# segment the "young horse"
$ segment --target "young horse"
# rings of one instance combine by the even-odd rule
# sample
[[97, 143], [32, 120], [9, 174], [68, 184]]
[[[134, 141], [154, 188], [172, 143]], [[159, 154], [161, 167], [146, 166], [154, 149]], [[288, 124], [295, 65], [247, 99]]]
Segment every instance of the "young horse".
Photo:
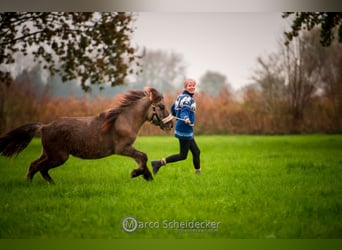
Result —
[[134, 90], [122, 95], [118, 106], [92, 117], [87, 117], [73, 118], [69, 117], [61, 118], [46, 125], [39, 123], [29, 123], [15, 129], [0, 137], [0, 153], [5, 156], [9, 157], [19, 154], [30, 142], [36, 133], [40, 132], [43, 149], [42, 154], [39, 158], [31, 163], [26, 176], [27, 180], [31, 181], [38, 170], [46, 181], [53, 183], [52, 179], [48, 173], [49, 169], [57, 167], [63, 164], [68, 158], [70, 154], [83, 159], [97, 159], [115, 154], [133, 157], [139, 166], [131, 172], [131, 177], [136, 177], [142, 175], [147, 180], [153, 180], [151, 173], [146, 165], [147, 159], [147, 155], [137, 150], [132, 146], [137, 136], [139, 130], [145, 121], [149, 121], [162, 129], [170, 130], [173, 126], [172, 117], [167, 111], [162, 95], [155, 88], [145, 87], [144, 91]]

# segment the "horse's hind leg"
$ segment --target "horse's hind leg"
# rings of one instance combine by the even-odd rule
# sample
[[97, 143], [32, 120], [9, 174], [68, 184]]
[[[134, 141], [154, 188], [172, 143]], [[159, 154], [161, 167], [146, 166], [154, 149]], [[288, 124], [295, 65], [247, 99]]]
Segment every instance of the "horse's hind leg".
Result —
[[66, 161], [68, 157], [61, 157], [53, 159], [49, 159], [44, 153], [39, 159], [31, 163], [28, 172], [26, 176], [27, 180], [32, 181], [34, 175], [39, 171], [44, 179], [50, 183], [54, 183], [53, 179], [51, 177], [48, 173], [48, 171], [52, 168], [53, 168], [57, 167], [61, 165]]
[[54, 184], [54, 182], [50, 175], [48, 173], [49, 170], [53, 168], [57, 167], [63, 164], [68, 158], [68, 156], [64, 157], [62, 157], [54, 159], [47, 159], [44, 163], [43, 161], [42, 167], [40, 170], [40, 172], [43, 178], [48, 182], [52, 184]]
[[41, 164], [45, 162], [43, 161], [46, 161], [46, 156], [47, 155], [43, 154], [39, 158], [31, 163], [26, 174], [26, 179], [31, 182], [35, 174], [40, 170], [42, 166]]
[[54, 184], [54, 182], [50, 175], [48, 174], [48, 170], [44, 169], [42, 170], [40, 170], [40, 172], [43, 178], [48, 182], [52, 184]]

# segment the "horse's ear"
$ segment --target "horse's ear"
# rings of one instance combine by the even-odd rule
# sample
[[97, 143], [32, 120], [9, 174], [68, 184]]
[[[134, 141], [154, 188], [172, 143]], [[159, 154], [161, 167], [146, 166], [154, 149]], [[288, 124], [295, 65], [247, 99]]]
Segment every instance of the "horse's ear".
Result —
[[145, 87], [144, 90], [146, 94], [149, 98], [152, 103], [156, 103], [161, 101], [163, 97], [156, 89], [149, 87]]

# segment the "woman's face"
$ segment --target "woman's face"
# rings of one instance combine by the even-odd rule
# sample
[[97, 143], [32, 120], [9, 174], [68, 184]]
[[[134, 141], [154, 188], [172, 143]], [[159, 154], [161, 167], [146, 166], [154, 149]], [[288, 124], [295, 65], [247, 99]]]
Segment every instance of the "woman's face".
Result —
[[185, 87], [184, 89], [190, 93], [193, 94], [195, 93], [196, 87], [195, 89], [196, 83], [194, 81], [190, 81]]

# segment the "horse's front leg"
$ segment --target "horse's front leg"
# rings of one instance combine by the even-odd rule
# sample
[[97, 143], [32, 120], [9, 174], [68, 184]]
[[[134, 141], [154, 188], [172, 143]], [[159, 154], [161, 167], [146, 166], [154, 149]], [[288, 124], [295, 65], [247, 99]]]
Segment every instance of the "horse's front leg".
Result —
[[121, 155], [123, 155], [131, 157], [138, 163], [138, 167], [136, 169], [132, 170], [131, 175], [132, 178], [142, 175], [143, 175], [144, 179], [150, 181], [148, 180], [153, 180], [152, 174], [151, 173], [148, 168], [146, 164], [148, 159], [146, 154], [142, 152], [137, 150], [133, 147], [131, 146], [127, 146], [121, 153]]

